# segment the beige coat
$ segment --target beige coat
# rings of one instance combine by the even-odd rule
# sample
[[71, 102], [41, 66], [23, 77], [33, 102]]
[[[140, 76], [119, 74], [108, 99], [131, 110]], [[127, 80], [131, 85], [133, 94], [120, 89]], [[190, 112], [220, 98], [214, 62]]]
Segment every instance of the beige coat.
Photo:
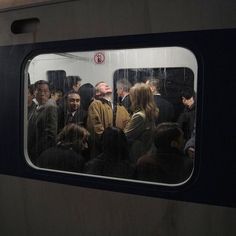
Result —
[[[102, 134], [105, 128], [113, 126], [113, 111], [111, 106], [107, 100], [103, 99], [99, 100], [94, 100], [90, 105], [88, 110], [87, 127], [90, 133], [94, 133], [100, 135]], [[124, 129], [130, 118], [129, 114], [125, 108], [123, 106], [117, 105], [116, 120], [116, 127], [123, 129]]]

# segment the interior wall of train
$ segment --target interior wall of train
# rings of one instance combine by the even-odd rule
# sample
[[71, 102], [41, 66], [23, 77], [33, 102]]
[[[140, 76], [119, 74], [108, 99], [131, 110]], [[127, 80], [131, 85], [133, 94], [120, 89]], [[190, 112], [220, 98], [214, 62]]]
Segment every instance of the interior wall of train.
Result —
[[[30, 82], [34, 83], [39, 80], [48, 80], [48, 71], [53, 71], [64, 70], [66, 76], [80, 76], [83, 82], [95, 84], [100, 81], [107, 81], [112, 87], [113, 85], [112, 80], [115, 72], [120, 69], [131, 69], [135, 70], [158, 68], [164, 68], [185, 67], [190, 69], [193, 71], [195, 84], [194, 86], [196, 91], [197, 81], [197, 62], [193, 53], [186, 49], [177, 47], [171, 47], [167, 48], [154, 48], [114, 50], [83, 52], [75, 52], [52, 54], [47, 54], [39, 55], [30, 60], [28, 71], [30, 78]], [[101, 57], [100, 61], [97, 60]]]

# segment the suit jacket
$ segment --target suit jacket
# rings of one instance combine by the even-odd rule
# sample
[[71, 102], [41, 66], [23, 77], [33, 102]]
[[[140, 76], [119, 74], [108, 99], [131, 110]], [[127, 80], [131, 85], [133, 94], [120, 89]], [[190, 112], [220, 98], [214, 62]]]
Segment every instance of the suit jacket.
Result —
[[131, 115], [132, 112], [131, 111], [131, 105], [130, 96], [128, 95], [124, 97], [121, 101], [121, 103]]
[[156, 122], [156, 126], [157, 125], [163, 122], [169, 122], [173, 121], [174, 115], [174, 108], [172, 104], [168, 101], [165, 99], [160, 96], [162, 95], [154, 95], [154, 100], [156, 104], [159, 109], [159, 114], [158, 118]]
[[34, 163], [37, 158], [41, 153], [41, 152], [54, 145], [57, 133], [57, 118], [58, 120], [57, 112], [57, 108], [58, 107], [46, 104], [36, 109], [30, 120], [28, 124], [28, 152], [32, 162]]
[[72, 117], [72, 114], [68, 111], [59, 107], [58, 110], [58, 132], [60, 132], [67, 124], [72, 123], [85, 127], [86, 121], [86, 112], [83, 110], [79, 108], [74, 114]]
[[28, 106], [28, 121], [31, 119], [35, 111], [37, 106], [35, 102], [33, 100], [31, 106]]
[[184, 133], [184, 137], [186, 140], [190, 139], [194, 129], [195, 117], [195, 104], [193, 104], [193, 106], [189, 108], [186, 107], [183, 113], [181, 113], [179, 117], [177, 122], [178, 122], [180, 126]]

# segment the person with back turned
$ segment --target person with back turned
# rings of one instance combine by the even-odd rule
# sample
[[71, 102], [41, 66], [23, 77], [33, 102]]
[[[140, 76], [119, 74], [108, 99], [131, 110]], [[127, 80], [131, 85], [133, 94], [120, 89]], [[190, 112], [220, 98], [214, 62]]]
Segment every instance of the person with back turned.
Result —
[[156, 105], [159, 109], [159, 115], [157, 120], [156, 121], [156, 125], [157, 125], [163, 122], [169, 122], [173, 121], [174, 115], [174, 108], [172, 104], [167, 100], [161, 96], [160, 91], [161, 86], [161, 82], [159, 78], [152, 77], [148, 77], [146, 83], [149, 85], [154, 97], [154, 102], [155, 100]]
[[177, 123], [165, 122], [158, 125], [154, 133], [154, 143], [157, 150], [153, 153], [147, 154], [141, 157], [137, 162], [136, 168], [136, 172], [137, 178], [141, 180], [152, 181], [163, 183], [176, 184], [185, 181], [191, 174], [193, 167], [193, 159], [185, 155], [183, 151], [184, 143], [184, 136], [183, 132]]

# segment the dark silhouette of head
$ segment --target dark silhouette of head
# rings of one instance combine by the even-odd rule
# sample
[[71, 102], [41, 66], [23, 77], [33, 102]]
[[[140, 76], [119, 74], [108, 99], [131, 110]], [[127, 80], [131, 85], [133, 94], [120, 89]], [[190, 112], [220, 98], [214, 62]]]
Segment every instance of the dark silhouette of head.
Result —
[[184, 143], [183, 134], [183, 132], [177, 123], [168, 122], [164, 122], [164, 123], [159, 124], [156, 129], [154, 135], [154, 143], [157, 148], [157, 150], [169, 150], [173, 148], [179, 149], [180, 151], [183, 147]]
[[109, 127], [105, 129], [103, 134], [102, 137], [102, 142], [103, 152], [107, 155], [109, 159], [116, 160], [116, 161], [128, 159], [128, 143], [126, 137], [124, 133], [120, 128], [113, 127]]
[[73, 91], [78, 92], [79, 89], [81, 84], [82, 79], [78, 76], [67, 76], [66, 83], [67, 81], [67, 87], [66, 91], [75, 90]]
[[73, 123], [66, 125], [58, 135], [57, 138], [57, 145], [66, 148], [71, 148], [76, 151], [79, 152], [87, 148], [87, 144], [89, 135], [88, 131], [84, 128], [76, 124], [71, 124]]

